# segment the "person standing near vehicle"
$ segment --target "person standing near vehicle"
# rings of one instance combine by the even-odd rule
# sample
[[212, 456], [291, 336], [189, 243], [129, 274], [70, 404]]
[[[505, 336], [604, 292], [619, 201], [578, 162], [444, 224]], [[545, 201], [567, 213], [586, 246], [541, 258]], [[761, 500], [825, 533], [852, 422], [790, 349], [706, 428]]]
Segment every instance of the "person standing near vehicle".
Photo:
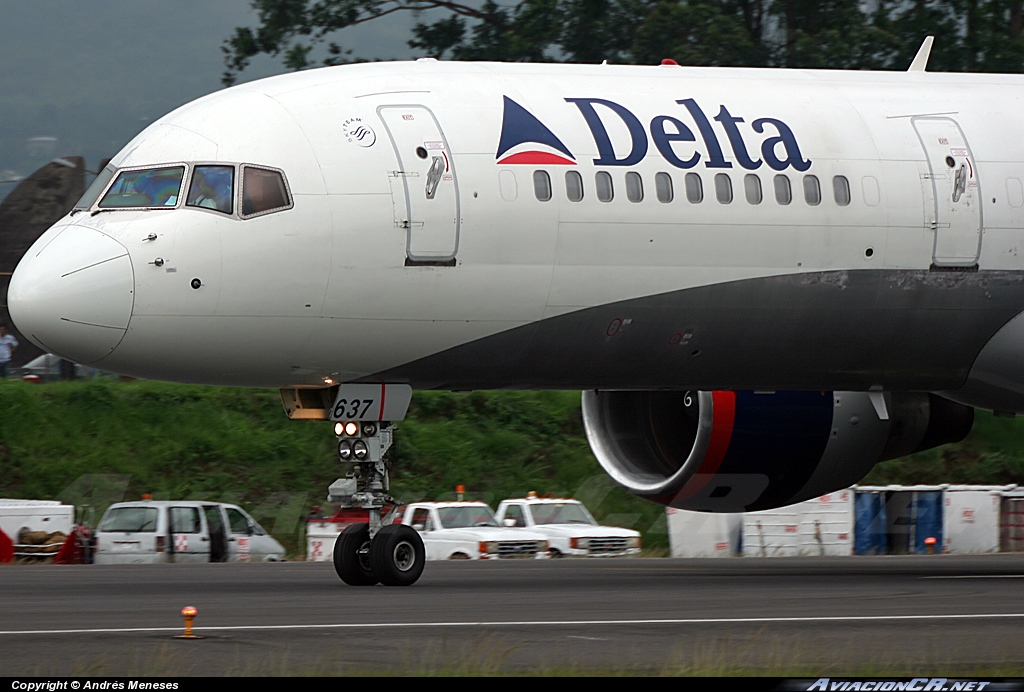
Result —
[[0, 379], [6, 378], [8, 365], [11, 359], [13, 352], [18, 346], [18, 342], [12, 335], [8, 335], [5, 325], [0, 325]]

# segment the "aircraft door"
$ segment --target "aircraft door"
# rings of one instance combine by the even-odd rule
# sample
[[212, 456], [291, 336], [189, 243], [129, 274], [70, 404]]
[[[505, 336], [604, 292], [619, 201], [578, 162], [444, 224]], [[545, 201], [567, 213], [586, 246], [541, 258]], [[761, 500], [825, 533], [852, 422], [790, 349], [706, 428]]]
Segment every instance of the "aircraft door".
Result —
[[378, 107], [378, 112], [392, 141], [397, 161], [397, 168], [389, 173], [395, 210], [395, 224], [407, 231], [407, 250], [406, 265], [426, 264], [454, 266], [459, 241], [460, 219], [459, 192], [451, 153], [441, 127], [431, 110], [420, 104]]
[[[912, 121], [926, 154], [931, 185], [925, 185], [926, 197], [926, 219], [935, 230], [933, 265], [937, 267], [968, 267], [976, 265], [980, 254], [983, 229], [978, 169], [965, 137], [957, 122], [947, 117], [918, 117]], [[926, 196], [931, 189], [931, 206]]]

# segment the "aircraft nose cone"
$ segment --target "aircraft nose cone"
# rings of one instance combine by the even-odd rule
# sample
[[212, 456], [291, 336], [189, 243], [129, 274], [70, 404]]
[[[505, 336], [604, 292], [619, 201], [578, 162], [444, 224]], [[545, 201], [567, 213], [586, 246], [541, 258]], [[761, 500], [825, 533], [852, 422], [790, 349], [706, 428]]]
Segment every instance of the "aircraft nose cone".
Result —
[[95, 230], [80, 226], [68, 226], [47, 243], [32, 247], [21, 260], [11, 278], [8, 290], [8, 307], [13, 321], [20, 331], [43, 349], [79, 363], [95, 362], [111, 353], [124, 336], [133, 309], [134, 275], [127, 249], [115, 240]]

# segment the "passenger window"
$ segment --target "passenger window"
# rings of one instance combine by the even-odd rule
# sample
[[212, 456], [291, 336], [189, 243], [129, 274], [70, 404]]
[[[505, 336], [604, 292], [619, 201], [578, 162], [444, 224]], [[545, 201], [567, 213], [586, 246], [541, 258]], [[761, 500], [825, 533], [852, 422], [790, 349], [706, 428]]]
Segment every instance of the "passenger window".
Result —
[[776, 200], [779, 205], [787, 205], [791, 203], [792, 199], [792, 193], [790, 181], [787, 176], [779, 174], [775, 176], [773, 181]]
[[549, 201], [552, 196], [551, 183], [549, 174], [545, 171], [541, 170], [536, 170], [533, 174], [534, 189], [536, 198], [540, 201]]
[[848, 180], [845, 176], [833, 176], [833, 182], [834, 196], [836, 204], [840, 206], [846, 206], [850, 204], [851, 198], [850, 188]]
[[669, 203], [673, 201], [674, 197], [674, 193], [672, 177], [668, 173], [662, 172], [658, 172], [655, 177], [656, 187], [656, 192], [658, 200], [663, 203]]
[[509, 505], [504, 516], [505, 521], [510, 519], [515, 521], [514, 527], [525, 527], [526, 523], [524, 517], [522, 507], [518, 505]]
[[231, 532], [238, 534], [249, 534], [249, 523], [245, 516], [240, 511], [229, 507], [226, 510]]
[[821, 194], [819, 181], [816, 176], [810, 175], [806, 175], [803, 179], [804, 194], [806, 203], [813, 206], [818, 205], [821, 201]]
[[233, 213], [233, 188], [234, 166], [196, 166], [193, 172], [192, 179], [186, 201], [187, 206], [209, 209], [229, 214]]
[[613, 198], [613, 187], [611, 175], [607, 172], [601, 171], [596, 174], [596, 180], [597, 196], [600, 202], [610, 202]]
[[417, 530], [429, 531], [433, 529], [429, 509], [423, 508], [418, 508], [414, 510], [411, 522], [414, 527], [421, 526], [424, 528]]
[[504, 200], [508, 202], [512, 202], [516, 200], [517, 196], [517, 184], [515, 174], [510, 170], [501, 170], [499, 173], [499, 186], [501, 195]]
[[198, 533], [200, 530], [200, 522], [198, 509], [194, 507], [171, 507], [170, 510], [171, 533]]
[[576, 171], [568, 171], [565, 176], [566, 192], [568, 199], [573, 202], [577, 202], [582, 201], [584, 195], [582, 175]]
[[762, 190], [760, 180], [758, 176], [753, 174], [747, 174], [744, 179], [744, 186], [745, 196], [748, 203], [754, 205], [760, 204], [762, 200]]
[[242, 199], [242, 216], [247, 217], [282, 210], [292, 206], [283, 175], [279, 171], [249, 166], [243, 166]]
[[181, 184], [185, 170], [184, 165], [176, 167], [126, 171], [120, 173], [99, 204], [99, 208], [166, 207], [173, 207], [177, 205]]
[[702, 180], [698, 173], [686, 173], [685, 182], [686, 194], [688, 201], [695, 204], [702, 202], [703, 198]]
[[643, 201], [643, 188], [641, 176], [635, 172], [628, 172], [625, 177], [626, 183], [626, 187], [627, 199], [631, 202], [637, 203]]
[[879, 205], [880, 201], [880, 192], [878, 182], [873, 176], [865, 176], [862, 180], [862, 187], [864, 203], [870, 207], [875, 207]]
[[730, 204], [733, 198], [733, 193], [731, 179], [726, 173], [718, 173], [714, 178], [716, 197], [719, 202], [723, 204]]
[[1024, 188], [1018, 178], [1007, 178], [1006, 185], [1008, 202], [1011, 207], [1018, 208], [1024, 205]]

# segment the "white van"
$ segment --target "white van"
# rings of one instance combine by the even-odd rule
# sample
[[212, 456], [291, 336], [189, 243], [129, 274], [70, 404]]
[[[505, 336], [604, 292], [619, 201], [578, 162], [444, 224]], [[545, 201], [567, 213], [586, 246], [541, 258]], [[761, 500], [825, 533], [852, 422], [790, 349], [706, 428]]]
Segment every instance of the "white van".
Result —
[[98, 564], [118, 564], [176, 562], [274, 561], [284, 559], [285, 548], [239, 507], [229, 504], [195, 501], [138, 501], [113, 504], [106, 512], [95, 533], [94, 562]]

